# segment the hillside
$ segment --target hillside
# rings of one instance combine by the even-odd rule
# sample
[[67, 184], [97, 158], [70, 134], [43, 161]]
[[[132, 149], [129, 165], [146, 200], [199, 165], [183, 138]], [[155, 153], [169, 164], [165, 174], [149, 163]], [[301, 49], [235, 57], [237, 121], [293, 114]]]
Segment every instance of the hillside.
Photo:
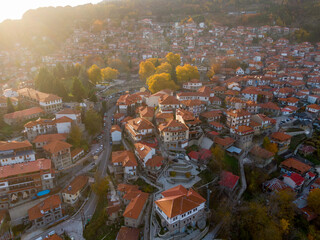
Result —
[[179, 21], [185, 17], [192, 16], [194, 20], [199, 22], [204, 21], [208, 24], [213, 21], [217, 22], [223, 25], [266, 25], [264, 24], [301, 27], [311, 33], [307, 40], [315, 42], [320, 40], [320, 28], [317, 26], [320, 21], [320, 5], [319, 1], [306, 0], [302, 1], [295, 0], [279, 1], [249, 0], [228, 0], [226, 1], [216, 0], [125, 0], [122, 1], [102, 3], [94, 5], [90, 4], [74, 7], [41, 8], [26, 12], [21, 20], [6, 20], [0, 24], [0, 48], [5, 49], [12, 47], [18, 42], [22, 44], [38, 51], [50, 51], [66, 39], [73, 30], [75, 25], [88, 29], [96, 19], [114, 18], [120, 21], [123, 19], [137, 19], [145, 17], [151, 17], [158, 21]]

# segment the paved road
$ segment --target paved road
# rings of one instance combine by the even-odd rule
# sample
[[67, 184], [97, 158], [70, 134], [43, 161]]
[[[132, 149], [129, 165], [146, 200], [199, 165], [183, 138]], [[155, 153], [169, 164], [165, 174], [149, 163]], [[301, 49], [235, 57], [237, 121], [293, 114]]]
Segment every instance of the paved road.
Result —
[[[67, 220], [45, 231], [39, 230], [27, 235], [21, 237], [24, 240], [30, 240], [36, 239], [39, 237], [45, 237], [49, 232], [54, 231], [59, 234], [61, 234], [65, 231], [70, 237], [74, 237], [74, 239], [80, 240], [84, 239], [82, 235], [83, 231], [83, 228], [81, 216], [82, 211], [85, 218], [85, 221], [91, 218], [94, 213], [96, 207], [98, 202], [98, 198], [93, 192], [89, 197], [87, 201], [84, 205], [81, 211], [77, 212], [74, 216]], [[100, 163], [97, 170], [100, 176], [105, 176], [109, 158], [112, 149], [110, 145], [110, 132], [105, 130], [105, 149], [99, 157], [97, 161]], [[110, 129], [112, 116], [115, 110], [115, 105], [107, 112], [106, 127], [108, 129]], [[86, 168], [89, 169], [88, 165]], [[80, 172], [83, 173], [83, 171]]]

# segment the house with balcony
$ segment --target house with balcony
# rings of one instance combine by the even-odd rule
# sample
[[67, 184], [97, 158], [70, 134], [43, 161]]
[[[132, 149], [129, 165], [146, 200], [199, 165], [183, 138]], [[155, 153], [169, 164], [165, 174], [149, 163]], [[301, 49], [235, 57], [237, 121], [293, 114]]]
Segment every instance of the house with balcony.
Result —
[[54, 179], [55, 175], [54, 168], [50, 159], [38, 159], [31, 162], [19, 163], [12, 165], [6, 165], [0, 167], [0, 209], [7, 208], [9, 207], [11, 203], [16, 203], [30, 200], [39, 192], [43, 190], [50, 189], [54, 188]]
[[53, 113], [57, 112], [62, 109], [62, 98], [56, 95], [52, 94], [44, 93], [31, 88], [24, 88], [18, 90], [19, 97], [18, 98], [22, 103], [33, 107], [38, 106], [42, 108], [46, 113]]
[[251, 117], [251, 113], [248, 112], [248, 111], [241, 109], [237, 109], [239, 110], [230, 110], [226, 112], [227, 118], [227, 119], [226, 123], [228, 127], [243, 126], [248, 126], [250, 125]]
[[183, 83], [182, 88], [186, 90], [196, 91], [202, 87], [202, 81], [201, 83], [198, 79], [194, 79], [190, 81], [189, 82]]
[[184, 148], [188, 146], [189, 134], [189, 129], [186, 125], [186, 124], [182, 123], [177, 120], [172, 120], [167, 123], [163, 123], [158, 126], [159, 134], [163, 142], [165, 147], [169, 149]]
[[35, 153], [33, 150], [32, 144], [27, 140], [21, 142], [17, 141], [5, 142], [7, 141], [0, 141], [0, 165], [2, 166], [11, 165], [15, 164], [20, 163], [35, 161]]
[[186, 110], [192, 113], [195, 117], [199, 117], [200, 114], [206, 110], [206, 102], [204, 102], [200, 100], [184, 100], [186, 101], [181, 101], [180, 104], [181, 108]]
[[25, 135], [29, 141], [33, 141], [38, 135], [47, 134], [49, 134], [57, 132], [56, 125], [54, 119], [47, 119], [39, 118], [38, 120], [32, 121], [29, 122], [24, 125], [24, 131]]
[[136, 142], [152, 137], [154, 134], [154, 125], [149, 121], [143, 118], [137, 118], [129, 120], [128, 121], [125, 126], [125, 130], [132, 142]]
[[309, 164], [305, 163], [294, 158], [289, 158], [282, 162], [280, 165], [281, 172], [287, 174], [293, 173], [293, 172], [303, 176], [305, 176], [312, 168]]
[[66, 142], [58, 140], [51, 142], [48, 144], [43, 146], [43, 149], [46, 156], [51, 159], [56, 169], [59, 170], [63, 169], [72, 165], [72, 161], [70, 147], [71, 149], [72, 145]]
[[124, 94], [126, 95], [121, 95], [117, 101], [116, 105], [119, 113], [123, 113], [127, 115], [131, 115], [135, 114], [135, 112], [136, 108], [140, 106], [142, 103], [142, 99], [140, 95], [136, 94]]
[[89, 177], [84, 175], [79, 175], [74, 178], [68, 186], [63, 189], [62, 194], [63, 201], [68, 204], [74, 205], [79, 199], [81, 196], [81, 192], [85, 189], [88, 184]]
[[60, 134], [54, 133], [56, 134], [46, 134], [40, 135], [35, 138], [32, 143], [35, 145], [36, 150], [42, 150], [43, 146], [44, 146], [50, 143], [50, 142], [57, 141], [66, 141], [67, 139], [67, 135], [65, 134]]
[[189, 140], [196, 140], [200, 138], [203, 134], [203, 131], [201, 127], [201, 121], [197, 118], [190, 112], [186, 110], [182, 109], [177, 109], [176, 114], [176, 120], [186, 125], [189, 129]]
[[261, 129], [262, 131], [270, 129], [274, 127], [276, 122], [276, 120], [267, 116], [264, 114], [254, 114], [256, 115], [252, 115], [251, 120], [258, 123], [261, 125]]
[[35, 227], [40, 228], [45, 226], [56, 221], [57, 221], [63, 217], [63, 213], [61, 204], [61, 200], [59, 196], [60, 195], [52, 195], [28, 210], [28, 214], [29, 220]]
[[116, 176], [117, 177], [121, 179], [133, 179], [137, 177], [137, 166], [138, 166], [134, 153], [130, 151], [114, 151], [116, 152], [112, 152], [112, 163], [114, 172]]
[[280, 154], [286, 152], [289, 148], [289, 147], [291, 140], [291, 135], [285, 134], [287, 133], [279, 132], [275, 132], [271, 134], [270, 138], [270, 142], [275, 143], [277, 144], [278, 150], [278, 154]]
[[192, 189], [187, 189], [181, 185], [179, 185], [161, 193], [160, 199], [155, 201], [155, 211], [161, 219], [161, 223], [162, 227], [166, 227], [171, 234], [177, 234], [175, 233], [185, 232], [188, 226], [195, 227], [198, 222], [206, 218], [205, 212], [205, 208], [206, 200], [198, 193]]
[[159, 99], [158, 105], [159, 103], [159, 108], [160, 112], [165, 113], [174, 113], [176, 109], [178, 109], [180, 106], [180, 101], [173, 96], [167, 95], [164, 96]]
[[235, 126], [230, 128], [230, 132], [232, 136], [235, 140], [236, 142], [236, 146], [242, 149], [247, 149], [251, 147], [252, 143], [253, 135], [254, 135], [254, 131], [252, 127], [244, 125], [240, 126]]

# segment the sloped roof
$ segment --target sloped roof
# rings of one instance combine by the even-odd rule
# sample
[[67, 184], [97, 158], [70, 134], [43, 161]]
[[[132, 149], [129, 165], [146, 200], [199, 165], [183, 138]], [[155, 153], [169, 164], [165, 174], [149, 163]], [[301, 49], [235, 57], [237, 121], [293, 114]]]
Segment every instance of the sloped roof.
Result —
[[163, 198], [158, 200], [155, 202], [158, 207], [170, 218], [180, 215], [193, 209], [197, 207], [206, 201], [204, 198], [192, 189], [187, 190], [181, 185], [179, 185], [163, 192], [162, 193]]
[[220, 185], [228, 188], [233, 189], [237, 183], [239, 179], [239, 176], [237, 176], [232, 173], [227, 171], [223, 171], [220, 176], [220, 179], [219, 183]]
[[60, 141], [61, 140], [57, 140], [52, 142], [51, 142], [48, 144], [44, 146], [43, 147], [44, 150], [48, 152], [53, 153], [53, 154], [61, 151], [65, 149], [68, 149], [72, 147], [72, 145], [66, 142]]
[[43, 215], [41, 212], [41, 210], [45, 212], [52, 209], [57, 208], [61, 205], [61, 200], [59, 196], [60, 195], [52, 195], [43, 201], [39, 203], [33, 207], [28, 210], [29, 220], [31, 221], [39, 218], [43, 216]]
[[146, 203], [148, 199], [149, 194], [147, 193], [141, 192], [138, 196], [131, 200], [130, 202], [126, 208], [123, 214], [124, 217], [135, 219], [138, 219], [140, 215], [142, 212], [143, 208]]

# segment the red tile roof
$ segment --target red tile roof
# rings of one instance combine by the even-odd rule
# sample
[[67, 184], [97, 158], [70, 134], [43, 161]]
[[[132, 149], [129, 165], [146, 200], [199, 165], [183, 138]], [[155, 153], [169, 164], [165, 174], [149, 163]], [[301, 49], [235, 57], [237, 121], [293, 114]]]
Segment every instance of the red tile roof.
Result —
[[228, 188], [233, 189], [237, 183], [239, 179], [239, 176], [237, 176], [232, 173], [227, 171], [223, 171], [221, 174], [219, 183], [220, 185]]
[[60, 195], [52, 195], [43, 201], [39, 203], [33, 207], [28, 210], [28, 214], [30, 222], [31, 221], [37, 219], [44, 216], [45, 215], [40, 212], [43, 211], [45, 212], [55, 208], [58, 208], [61, 204], [61, 200], [59, 196]]

